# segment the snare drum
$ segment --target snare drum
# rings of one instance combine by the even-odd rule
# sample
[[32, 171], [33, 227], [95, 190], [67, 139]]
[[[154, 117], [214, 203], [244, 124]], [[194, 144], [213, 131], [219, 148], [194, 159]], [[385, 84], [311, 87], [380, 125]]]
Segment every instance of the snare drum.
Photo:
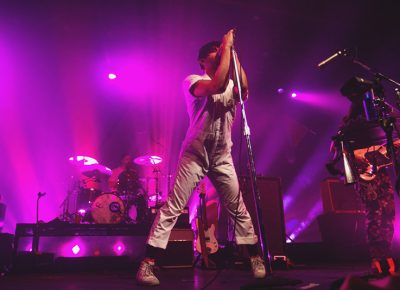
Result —
[[91, 214], [95, 222], [99, 224], [113, 224], [120, 223], [124, 219], [125, 207], [123, 202], [117, 195], [110, 193], [105, 193], [96, 198], [91, 207]]

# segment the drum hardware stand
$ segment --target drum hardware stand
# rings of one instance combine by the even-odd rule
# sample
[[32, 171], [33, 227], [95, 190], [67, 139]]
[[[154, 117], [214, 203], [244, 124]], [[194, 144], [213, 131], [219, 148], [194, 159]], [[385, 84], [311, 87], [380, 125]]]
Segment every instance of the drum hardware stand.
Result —
[[70, 192], [68, 191], [67, 195], [64, 199], [60, 206], [61, 208], [62, 206], [62, 211], [61, 220], [64, 221], [68, 221], [69, 217], [69, 213], [68, 209], [69, 205], [69, 200]]
[[76, 196], [75, 201], [75, 208], [77, 208], [77, 196], [79, 192], [79, 185], [74, 176], [70, 176], [71, 180], [68, 187], [67, 194], [60, 206], [62, 209], [61, 221], [68, 222], [72, 222], [72, 215], [74, 215], [69, 212], [70, 206], [71, 196], [74, 195]]
[[[122, 214], [121, 210], [119, 210], [123, 217], [123, 222], [127, 224], [130, 224], [132, 221], [130, 217], [129, 216], [129, 206], [130, 202], [128, 197], [124, 200], [122, 200], [122, 202], [125, 208], [125, 210]], [[111, 208], [111, 203], [109, 206], [110, 211], [114, 212]], [[127, 194], [126, 196], [128, 196]]]
[[248, 160], [250, 169], [251, 185], [257, 215], [259, 235], [260, 235], [260, 242], [264, 261], [267, 274], [272, 274], [268, 244], [266, 238], [265, 232], [265, 228], [263, 224], [260, 193], [258, 188], [256, 171], [253, 153], [250, 135], [250, 129], [248, 125], [244, 103], [241, 89], [240, 78], [237, 61], [237, 55], [235, 50], [232, 45], [232, 57], [234, 68], [234, 75], [236, 79], [236, 83], [238, 88], [239, 97], [243, 122], [243, 133], [245, 137], [247, 145], [248, 156]]
[[39, 214], [39, 199], [47, 194], [43, 192], [38, 192], [38, 195], [36, 207], [36, 221], [33, 239], [32, 242], [32, 252], [35, 254], [39, 254]]
[[158, 166], [154, 166], [153, 173], [155, 176], [155, 183], [156, 201], [156, 205], [155, 203], [156, 208], [159, 208], [161, 204], [160, 205], [160, 200], [162, 196], [162, 193], [159, 188], [159, 176], [160, 172], [161, 172], [159, 167]]
[[60, 206], [61, 208], [62, 206], [62, 213], [61, 220], [65, 222], [70, 222], [71, 218], [71, 214], [69, 213], [69, 209], [71, 194], [72, 196], [71, 190], [69, 190], [68, 189], [67, 194]]
[[171, 190], [171, 183], [172, 185], [171, 181], [172, 177], [171, 173], [168, 173], [167, 180], [167, 191], [168, 195], [170, 194]]

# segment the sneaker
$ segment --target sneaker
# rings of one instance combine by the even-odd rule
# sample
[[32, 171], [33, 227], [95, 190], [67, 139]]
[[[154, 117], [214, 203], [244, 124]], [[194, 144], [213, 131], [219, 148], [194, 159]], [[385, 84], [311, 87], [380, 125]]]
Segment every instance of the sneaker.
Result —
[[259, 256], [253, 256], [255, 257], [250, 257], [251, 266], [254, 278], [259, 279], [263, 278], [266, 276], [266, 272], [263, 259]]
[[151, 260], [143, 260], [140, 265], [139, 269], [136, 276], [136, 280], [139, 285], [155, 286], [160, 285], [160, 281], [159, 280], [154, 274], [155, 266], [155, 262]]
[[395, 275], [396, 267], [395, 262], [393, 258], [389, 257], [389, 258], [379, 260], [377, 259], [373, 259], [371, 265], [370, 272], [372, 275], [383, 276], [391, 275]]
[[388, 271], [390, 275], [395, 275], [396, 267], [394, 259], [390, 257], [389, 256], [386, 260], [388, 265]]
[[380, 260], [376, 259], [373, 259], [371, 265], [370, 270], [371, 274], [380, 275], [382, 275], [383, 271], [382, 269]]

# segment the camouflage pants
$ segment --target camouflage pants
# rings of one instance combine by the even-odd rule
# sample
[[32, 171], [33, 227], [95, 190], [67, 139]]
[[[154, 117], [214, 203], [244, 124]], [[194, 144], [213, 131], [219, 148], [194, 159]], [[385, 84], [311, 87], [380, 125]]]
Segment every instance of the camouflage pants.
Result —
[[391, 245], [393, 237], [394, 229], [395, 206], [394, 203], [394, 192], [390, 178], [384, 169], [378, 172], [376, 177], [373, 180], [369, 181], [360, 180], [358, 189], [361, 199], [364, 201], [366, 209], [366, 223], [368, 244], [371, 258], [379, 259], [383, 259], [391, 256]]

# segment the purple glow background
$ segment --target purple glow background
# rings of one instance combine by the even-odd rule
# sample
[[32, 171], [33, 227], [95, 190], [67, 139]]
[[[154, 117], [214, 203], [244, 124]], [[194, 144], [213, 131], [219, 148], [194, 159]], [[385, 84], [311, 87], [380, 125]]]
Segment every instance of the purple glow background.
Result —
[[[92, 156], [108, 167], [117, 167], [122, 153], [129, 152], [134, 155], [155, 154], [163, 157], [162, 170], [164, 175], [174, 172], [180, 145], [189, 124], [180, 85], [184, 77], [200, 70], [196, 61], [198, 48], [207, 41], [218, 39], [231, 27], [238, 29], [236, 47], [250, 79], [250, 100], [247, 105], [258, 174], [282, 177], [284, 193], [287, 234], [296, 233], [321, 211], [319, 186], [322, 179], [328, 176], [324, 169], [330, 140], [347, 109], [348, 101], [337, 92], [341, 85], [353, 75], [366, 76], [362, 70], [340, 59], [322, 71], [316, 70], [316, 63], [341, 48], [358, 46], [360, 58], [394, 78], [399, 75], [397, 58], [399, 43], [396, 37], [395, 9], [376, 1], [356, 1], [342, 6], [336, 2], [308, 1], [306, 5], [292, 1], [241, 1], [237, 0], [199, 1], [0, 1], [0, 100], [0, 163], [3, 169], [0, 178], [0, 193], [8, 206], [5, 230], [13, 233], [16, 222], [33, 222], [35, 218], [35, 201], [38, 190], [48, 193], [41, 201], [41, 220], [49, 221], [59, 215], [61, 204], [66, 194], [70, 172], [68, 157], [76, 154]], [[240, 133], [237, 121], [234, 133], [234, 159], [238, 161]], [[276, 92], [279, 87], [288, 92], [294, 89], [298, 95], [296, 99]], [[118, 78], [112, 81], [107, 78], [109, 72], [117, 73]], [[392, 88], [389, 84], [386, 88], [390, 98]]]

